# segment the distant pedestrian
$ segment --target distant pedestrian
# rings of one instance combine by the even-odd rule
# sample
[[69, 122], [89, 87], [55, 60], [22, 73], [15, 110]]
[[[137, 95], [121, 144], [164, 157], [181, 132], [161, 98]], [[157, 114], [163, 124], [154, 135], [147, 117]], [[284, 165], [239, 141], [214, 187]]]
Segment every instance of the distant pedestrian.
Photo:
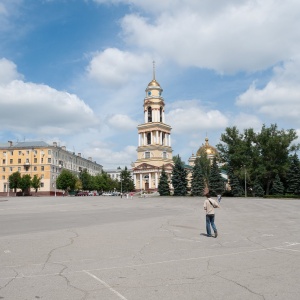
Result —
[[215, 218], [215, 213], [214, 209], [220, 207], [217, 201], [211, 198], [209, 193], [205, 194], [206, 198], [204, 202], [204, 210], [206, 210], [206, 227], [207, 235], [208, 237], [212, 237], [211, 230], [211, 226], [214, 231], [215, 237], [215, 239], [218, 235], [218, 232], [214, 222]]
[[223, 197], [219, 194], [218, 193], [217, 198], [218, 202], [220, 203], [222, 198]]
[[133, 193], [131, 191], [130, 196], [131, 200], [133, 197]]
[[65, 191], [62, 192], [63, 198], [65, 195]]
[[129, 194], [127, 192], [126, 194], [126, 198], [128, 199], [129, 198]]

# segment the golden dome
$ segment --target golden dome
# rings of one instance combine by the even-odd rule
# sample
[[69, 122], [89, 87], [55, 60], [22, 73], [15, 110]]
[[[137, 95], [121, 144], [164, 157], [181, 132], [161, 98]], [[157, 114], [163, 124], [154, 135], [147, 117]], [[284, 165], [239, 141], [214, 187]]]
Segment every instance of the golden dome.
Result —
[[208, 156], [214, 156], [218, 155], [218, 152], [216, 148], [210, 145], [209, 144], [207, 136], [205, 139], [205, 145], [202, 145], [198, 150], [196, 154], [196, 156], [201, 156], [201, 152], [202, 154], [204, 150]]
[[160, 84], [154, 79], [147, 85], [150, 86], [159, 86], [160, 88]]

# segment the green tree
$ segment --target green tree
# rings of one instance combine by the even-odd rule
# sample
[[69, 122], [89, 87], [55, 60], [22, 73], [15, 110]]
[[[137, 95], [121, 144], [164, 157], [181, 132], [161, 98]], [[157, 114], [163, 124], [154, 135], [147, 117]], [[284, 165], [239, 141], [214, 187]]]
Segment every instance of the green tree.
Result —
[[284, 193], [284, 186], [280, 179], [279, 175], [277, 174], [275, 177], [271, 191], [272, 194], [275, 195], [283, 195]]
[[243, 196], [244, 192], [242, 187], [241, 186], [240, 182], [238, 178], [234, 173], [233, 169], [229, 163], [228, 169], [228, 173], [227, 174], [230, 181], [230, 188], [231, 186], [230, 194], [235, 197], [239, 197]]
[[15, 194], [18, 187], [19, 189], [19, 184], [21, 180], [21, 176], [20, 172], [17, 171], [17, 172], [12, 173], [9, 177], [9, 187], [10, 189], [14, 189]]
[[57, 178], [56, 183], [56, 187], [59, 189], [66, 191], [73, 190], [71, 191], [75, 190], [75, 186], [78, 179], [71, 171], [64, 169], [63, 169], [60, 174]]
[[260, 181], [257, 177], [257, 179], [255, 179], [252, 192], [253, 193], [255, 197], [263, 197], [264, 195], [264, 190], [261, 185]]
[[[134, 183], [131, 176], [130, 171], [129, 172], [126, 166], [125, 169], [121, 171], [120, 178], [120, 189], [123, 192], [129, 192], [135, 190]], [[122, 186], [122, 189], [121, 188]]]
[[178, 155], [176, 161], [175, 159], [175, 164], [173, 168], [172, 175], [172, 183], [174, 190], [174, 196], [185, 196], [187, 193], [187, 173], [181, 160], [180, 156]]
[[93, 189], [92, 186], [92, 177], [87, 171], [87, 169], [83, 169], [83, 171], [79, 173], [79, 178], [81, 181], [82, 185], [82, 189], [85, 190], [89, 190], [89, 191]]
[[202, 171], [201, 162], [201, 158], [199, 157], [197, 157], [192, 171], [191, 190], [193, 196], [203, 196], [206, 183], [205, 185], [205, 180]]
[[225, 187], [224, 181], [220, 173], [220, 170], [217, 164], [216, 157], [214, 157], [213, 162], [211, 168], [209, 179], [209, 190], [212, 195], [216, 195], [224, 193]]
[[204, 180], [205, 184], [208, 185], [211, 168], [211, 162], [206, 153], [205, 149], [201, 149], [199, 155], [196, 160], [198, 159], [199, 161], [200, 166], [201, 170]]
[[294, 155], [290, 157], [290, 163], [288, 173], [287, 171], [286, 182], [287, 187], [285, 192], [289, 194], [300, 195], [300, 164], [299, 159], [296, 153]]
[[32, 179], [32, 180], [31, 184], [32, 182], [32, 186], [35, 190], [35, 192], [36, 194], [41, 185], [41, 178], [40, 178], [35, 174], [33, 178]]
[[19, 187], [22, 191], [23, 196], [24, 196], [26, 192], [30, 193], [31, 181], [31, 176], [28, 174], [26, 174], [22, 176], [21, 179], [19, 183]]
[[261, 131], [261, 132], [257, 134], [255, 140], [259, 153], [261, 153], [260, 160], [260, 166], [259, 171], [261, 175], [265, 182], [266, 190], [266, 195], [268, 195], [272, 184], [277, 174], [284, 176], [288, 170], [289, 164], [289, 152], [295, 148], [291, 144], [297, 137], [296, 133], [294, 129], [284, 130], [278, 130], [277, 125], [272, 124], [268, 129], [264, 124]]
[[290, 152], [299, 147], [291, 144], [297, 137], [295, 130], [291, 129], [287, 130], [278, 130], [277, 125], [271, 124], [270, 128], [263, 125], [261, 131], [256, 134], [252, 128], [244, 130], [243, 134], [240, 134], [237, 128], [238, 127], [226, 128], [225, 133], [221, 135], [221, 143], [217, 145], [222, 162], [229, 162], [235, 171], [235, 175], [242, 181], [244, 175], [241, 166], [245, 166], [247, 169], [247, 182], [249, 186], [256, 178], [260, 180], [268, 196], [270, 189], [277, 173], [280, 177], [284, 178], [288, 169], [289, 163], [288, 158]]
[[162, 170], [161, 175], [160, 175], [158, 187], [158, 191], [161, 197], [162, 196], [169, 196], [170, 194], [170, 189], [168, 176], [165, 170], [164, 166], [163, 165]]

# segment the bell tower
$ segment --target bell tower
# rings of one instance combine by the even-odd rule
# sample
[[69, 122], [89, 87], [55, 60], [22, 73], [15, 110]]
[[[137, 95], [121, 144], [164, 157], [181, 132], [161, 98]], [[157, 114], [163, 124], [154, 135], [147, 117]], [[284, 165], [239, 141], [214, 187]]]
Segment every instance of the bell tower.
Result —
[[155, 75], [155, 62], [153, 62], [153, 78], [146, 88], [146, 93], [143, 106], [144, 112], [144, 123], [139, 125], [138, 126], [138, 138], [137, 159], [134, 164], [133, 173], [134, 181], [136, 189], [139, 190], [153, 191], [157, 190], [160, 175], [163, 165], [168, 176], [171, 176], [173, 166], [171, 142], [171, 127], [165, 123], [165, 103], [162, 94], [163, 90], [160, 85], [156, 80]]

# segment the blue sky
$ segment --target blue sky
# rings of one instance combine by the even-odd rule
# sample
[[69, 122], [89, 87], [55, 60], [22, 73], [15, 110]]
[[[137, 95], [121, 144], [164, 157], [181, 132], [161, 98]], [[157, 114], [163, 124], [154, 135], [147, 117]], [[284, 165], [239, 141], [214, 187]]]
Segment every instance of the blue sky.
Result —
[[216, 145], [226, 127], [235, 125], [241, 130], [251, 127], [259, 131], [261, 126], [276, 123], [283, 129], [293, 128], [300, 134], [300, 30], [300, 2], [293, 0], [232, 0], [224, 1], [168, 0], [162, 1], [150, 0], [0, 0], [0, 142], [17, 141], [43, 140], [51, 144], [55, 141], [70, 150], [91, 157], [107, 169], [119, 166], [129, 166], [137, 157], [136, 151], [138, 140], [137, 125], [143, 123], [143, 101], [147, 85], [152, 79], [152, 61], [156, 60], [156, 78], [162, 87], [165, 101], [166, 123], [172, 126], [172, 146], [174, 155], [178, 154], [186, 161], [202, 145], [207, 134], [211, 145]]

